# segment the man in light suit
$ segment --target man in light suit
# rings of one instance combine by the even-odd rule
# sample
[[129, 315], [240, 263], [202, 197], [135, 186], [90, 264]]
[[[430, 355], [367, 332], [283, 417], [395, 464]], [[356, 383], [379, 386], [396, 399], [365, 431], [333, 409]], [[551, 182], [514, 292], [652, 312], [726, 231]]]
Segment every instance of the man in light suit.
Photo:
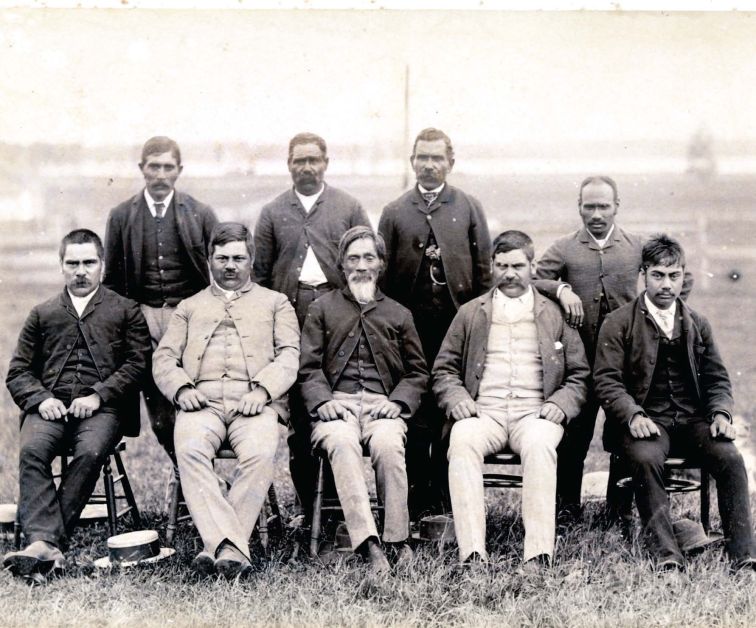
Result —
[[[251, 231], [239, 223], [219, 223], [210, 237], [209, 251], [212, 285], [179, 304], [154, 355], [153, 376], [161, 392], [178, 406], [175, 432], [176, 454], [186, 503], [205, 546], [193, 561], [194, 569], [205, 575], [215, 572], [227, 578], [243, 575], [250, 570], [248, 541], [273, 478], [273, 463], [279, 440], [278, 421], [288, 419], [286, 393], [296, 379], [299, 355], [299, 329], [293, 307], [284, 295], [251, 282], [254, 247]], [[218, 449], [226, 441], [237, 455], [239, 471], [227, 497], [223, 496], [213, 469], [213, 460]]]
[[[29, 545], [23, 551], [7, 553], [3, 564], [18, 576], [65, 566], [63, 552], [80, 514], [95, 486], [101, 468], [108, 453], [123, 435], [136, 436], [139, 432], [139, 388], [148, 371], [150, 344], [147, 326], [137, 304], [101, 286], [103, 248], [99, 237], [87, 229], [78, 229], [65, 236], [60, 246], [60, 263], [66, 286], [61, 294], [33, 308], [25, 323], [8, 370], [7, 385], [13, 399], [22, 410], [19, 467], [20, 498], [19, 507], [20, 522]], [[53, 458], [70, 450], [72, 455], [67, 471], [56, 491], [51, 468]]]
[[[579, 329], [589, 363], [593, 365], [596, 349], [596, 341], [602, 322], [608, 313], [633, 300], [637, 296], [643, 237], [625, 230], [615, 223], [620, 201], [615, 181], [608, 176], [594, 176], [584, 179], [580, 186], [578, 205], [584, 227], [555, 241], [538, 260], [536, 288], [559, 300], [571, 325]], [[581, 511], [581, 490], [584, 461], [590, 446], [600, 403], [590, 386], [587, 399], [580, 414], [568, 426], [559, 448], [558, 494], [558, 510], [566, 521], [578, 519]], [[615, 485], [617, 480], [610, 476], [607, 500], [612, 516], [621, 506]], [[688, 272], [683, 292], [684, 299], [692, 287], [692, 278]], [[620, 470], [614, 470], [621, 477], [625, 476]]]
[[[359, 201], [340, 189], [328, 185], [324, 180], [329, 161], [325, 139], [315, 134], [306, 132], [295, 135], [289, 142], [288, 167], [294, 185], [263, 207], [255, 229], [256, 258], [254, 264], [255, 278], [261, 285], [285, 294], [295, 308], [301, 330], [310, 303], [327, 292], [345, 287], [344, 278], [337, 268], [339, 240], [348, 229], [359, 225], [370, 226], [369, 218]], [[292, 427], [288, 439], [291, 475], [299, 500], [309, 518], [314, 492], [313, 481], [315, 470], [311, 453], [309, 420], [296, 387], [290, 393]]]
[[[206, 251], [210, 233], [218, 220], [211, 208], [188, 195], [174, 190], [175, 184], [182, 171], [181, 154], [176, 142], [166, 137], [153, 137], [144, 144], [139, 167], [145, 181], [145, 189], [111, 210], [108, 218], [105, 241], [105, 269], [104, 284], [118, 293], [138, 302], [149, 326], [153, 347], [157, 346], [178, 303], [209, 285]], [[173, 431], [175, 413], [172, 404], [161, 395], [150, 379], [144, 390], [145, 403], [153, 430], [158, 440], [174, 462]]]
[[[378, 228], [387, 246], [387, 263], [381, 286], [385, 293], [412, 311], [428, 365], [433, 363], [445, 334], [459, 307], [487, 290], [490, 285], [490, 237], [483, 209], [478, 199], [445, 182], [455, 163], [451, 139], [439, 129], [427, 128], [416, 137], [410, 159], [417, 181], [415, 186], [383, 209]], [[415, 517], [425, 510], [445, 510], [446, 492], [446, 467], [440, 437], [443, 416], [428, 393], [408, 434], [407, 460], [410, 483], [410, 510]], [[431, 465], [430, 450], [431, 444], [434, 452]]]

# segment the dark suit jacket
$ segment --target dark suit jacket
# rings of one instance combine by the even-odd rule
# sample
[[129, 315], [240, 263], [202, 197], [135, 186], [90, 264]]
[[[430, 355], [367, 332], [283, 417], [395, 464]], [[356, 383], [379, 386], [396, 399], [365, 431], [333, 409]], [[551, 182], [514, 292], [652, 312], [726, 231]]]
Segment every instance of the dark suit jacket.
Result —
[[81, 331], [100, 375], [100, 382], [92, 387], [102, 400], [102, 404], [118, 409], [126, 436], [136, 436], [139, 432], [140, 422], [138, 393], [149, 370], [151, 343], [146, 322], [137, 304], [100, 285], [79, 319], [67, 291], [34, 307], [24, 323], [16, 349], [10, 362], [6, 383], [13, 399], [25, 415], [35, 411], [41, 402], [54, 396], [52, 391]]
[[[492, 305], [493, 290], [462, 306], [452, 322], [433, 367], [433, 389], [440, 407], [450, 416], [451, 411], [458, 403], [467, 399], [476, 399], [484, 367], [492, 318]], [[535, 321], [543, 372], [543, 393], [544, 399], [557, 405], [566, 415], [566, 423], [578, 414], [585, 400], [590, 372], [581, 340], [577, 332], [565, 323], [559, 306], [537, 292], [534, 292]], [[444, 435], [449, 432], [453, 423], [450, 419], [444, 426]]]
[[485, 216], [478, 200], [447, 183], [438, 198], [427, 208], [417, 186], [385, 207], [380, 218], [378, 229], [386, 242], [387, 250], [387, 265], [381, 285], [385, 293], [411, 309], [415, 306], [414, 288], [431, 227], [441, 251], [441, 257], [452, 300], [457, 308], [490, 287], [491, 241]]
[[307, 409], [312, 415], [319, 405], [334, 398], [332, 392], [359, 340], [362, 324], [383, 385], [391, 401], [402, 402], [413, 415], [419, 406], [421, 396], [427, 389], [429, 376], [422, 349], [410, 312], [398, 303], [378, 292], [375, 301], [362, 310], [347, 287], [342, 290], [334, 290], [314, 301], [309, 307], [302, 334], [299, 381]]
[[309, 213], [305, 212], [292, 187], [263, 207], [255, 228], [255, 248], [254, 273], [257, 280], [263, 286], [285, 294], [294, 305], [296, 300], [299, 277], [309, 244], [329, 283], [341, 288], [345, 286], [343, 274], [337, 269], [338, 246], [341, 236], [352, 227], [360, 225], [370, 226], [369, 218], [359, 202], [347, 193], [326, 184], [323, 192]]
[[[142, 283], [144, 218], [149, 212], [143, 191], [111, 210], [107, 223], [105, 241], [105, 272], [103, 283], [113, 290], [138, 302], [143, 301], [141, 289]], [[173, 201], [178, 234], [192, 265], [186, 270], [197, 291], [209, 286], [209, 274], [207, 262], [207, 247], [212, 229], [218, 221], [213, 209], [188, 195], [175, 191]]]
[[[612, 451], [617, 443], [616, 439], [636, 413], [641, 413], [650, 388], [659, 348], [659, 331], [641, 295], [632, 302], [609, 314], [606, 318], [600, 331], [594, 370], [594, 387], [607, 416], [603, 437], [605, 449]], [[729, 376], [716, 346], [708, 319], [693, 311], [678, 298], [677, 307], [690, 373], [704, 416], [709, 417], [716, 412], [732, 413], [733, 401]]]

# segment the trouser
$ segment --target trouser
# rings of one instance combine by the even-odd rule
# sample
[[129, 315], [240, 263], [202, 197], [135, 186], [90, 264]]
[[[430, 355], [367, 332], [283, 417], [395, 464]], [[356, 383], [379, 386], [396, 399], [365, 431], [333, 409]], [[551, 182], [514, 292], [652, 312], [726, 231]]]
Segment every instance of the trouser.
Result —
[[384, 506], [384, 528], [382, 537], [385, 542], [403, 542], [409, 537], [409, 518], [407, 506], [408, 488], [405, 461], [405, 446], [407, 427], [404, 418], [390, 419], [375, 419], [370, 416], [370, 411], [387, 397], [383, 395], [364, 391], [358, 394], [335, 392], [334, 398], [345, 403], [354, 415], [345, 420], [317, 421], [312, 426], [312, 446], [326, 451], [333, 473], [334, 481], [349, 533], [353, 550], [359, 547], [367, 538], [378, 535], [371, 509], [368, 489], [362, 466], [362, 456], [363, 445], [367, 447], [376, 476], [377, 489]]
[[[121, 437], [119, 421], [115, 413], [109, 410], [100, 410], [90, 418], [49, 421], [43, 419], [36, 413], [26, 416], [21, 427], [19, 466], [19, 482], [20, 488], [19, 511], [21, 526], [29, 543], [42, 540], [64, 548], [81, 512], [95, 487], [101, 469], [109, 452]], [[54, 483], [51, 465], [57, 455], [65, 454], [70, 448], [72, 452], [72, 458], [57, 490]]]
[[[214, 556], [220, 544], [228, 540], [246, 556], [250, 555], [248, 542], [274, 476], [274, 460], [279, 440], [278, 416], [270, 406], [266, 406], [260, 415], [246, 417], [231, 411], [250, 388], [249, 381], [219, 380], [211, 382], [200, 382], [196, 388], [209, 399], [207, 407], [197, 411], [177, 413], [175, 434], [176, 452], [183, 493], [190, 513], [204, 544], [205, 551]], [[213, 466], [214, 455], [224, 442], [228, 442], [238, 458], [237, 474], [227, 496], [223, 496]]]
[[622, 453], [632, 469], [635, 497], [648, 547], [658, 560], [670, 558], [682, 561], [682, 555], [674, 535], [670, 513], [669, 499], [664, 486], [664, 463], [669, 454], [672, 440], [676, 454], [699, 460], [716, 481], [719, 509], [728, 555], [735, 561], [754, 555], [754, 543], [750, 509], [747, 474], [742, 457], [733, 442], [711, 438], [709, 422], [701, 418], [690, 419], [682, 423], [665, 418], [654, 420], [661, 432], [657, 437], [636, 440], [626, 429], [622, 437]]
[[[176, 463], [174, 440], [174, 429], [176, 418], [176, 413], [172, 400], [167, 400], [159, 390], [150, 374], [145, 379], [143, 390], [143, 395], [148, 416], [153, 431], [158, 441], [175, 465]], [[146, 320], [150, 334], [153, 351], [156, 349], [166, 330], [170, 319], [176, 308], [170, 306], [156, 307], [140, 304], [140, 308]]]
[[536, 416], [542, 402], [537, 399], [509, 399], [479, 398], [477, 402], [478, 416], [456, 421], [452, 427], [448, 454], [449, 464], [449, 485], [460, 561], [464, 561], [473, 551], [486, 558], [485, 539], [486, 529], [483, 478], [483, 459], [487, 455], [501, 451], [507, 445], [521, 457], [523, 478], [521, 497], [522, 518], [525, 530], [523, 561], [542, 554], [553, 555], [555, 542], [555, 501], [557, 460], [556, 449], [563, 434], [563, 427]]
[[[289, 391], [290, 419], [290, 425], [287, 440], [289, 451], [289, 463], [292, 480], [297, 497], [305, 515], [307, 522], [311, 521], [311, 514], [314, 495], [314, 479], [316, 471], [316, 462], [312, 454], [311, 435], [311, 419], [308, 414], [301, 396], [299, 387], [296, 383]], [[303, 327], [309, 305], [316, 299], [334, 289], [334, 286], [328, 283], [312, 286], [300, 283], [297, 292], [295, 310], [300, 328]]]

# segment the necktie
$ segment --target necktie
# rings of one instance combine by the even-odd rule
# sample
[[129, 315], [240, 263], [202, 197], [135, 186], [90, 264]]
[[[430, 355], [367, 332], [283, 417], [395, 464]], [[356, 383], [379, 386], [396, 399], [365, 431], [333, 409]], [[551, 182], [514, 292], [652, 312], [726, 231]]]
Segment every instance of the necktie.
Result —
[[423, 195], [422, 196], [425, 201], [427, 206], [429, 206], [435, 201], [438, 196], [438, 192], [425, 192], [421, 194]]
[[162, 218], [163, 216], [163, 211], [165, 207], [165, 203], [160, 202], [156, 202], [154, 206], [155, 207], [156, 217], [158, 218]]
[[674, 322], [673, 322], [671, 313], [667, 311], [661, 310], [657, 310], [658, 321], [663, 332], [667, 338], [671, 338], [673, 331]]

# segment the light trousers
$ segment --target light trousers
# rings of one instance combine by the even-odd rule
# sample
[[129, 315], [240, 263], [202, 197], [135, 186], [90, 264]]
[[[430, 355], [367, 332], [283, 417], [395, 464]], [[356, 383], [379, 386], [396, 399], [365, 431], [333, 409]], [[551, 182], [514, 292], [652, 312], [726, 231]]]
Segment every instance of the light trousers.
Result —
[[387, 542], [398, 542], [406, 540], [409, 535], [409, 518], [407, 502], [408, 488], [405, 459], [405, 449], [407, 425], [402, 417], [394, 419], [373, 419], [369, 412], [387, 397], [383, 395], [365, 391], [358, 393], [334, 392], [334, 397], [349, 407], [353, 415], [346, 420], [318, 421], [312, 425], [312, 447], [323, 449], [327, 454], [333, 473], [335, 485], [354, 550], [369, 537], [378, 535], [371, 509], [368, 488], [362, 465], [363, 445], [367, 447], [376, 476], [377, 491], [384, 505], [384, 521], [383, 540]]
[[555, 540], [556, 448], [564, 434], [562, 426], [536, 417], [542, 402], [536, 399], [505, 399], [484, 398], [477, 400], [478, 416], [458, 421], [452, 427], [448, 454], [450, 492], [460, 561], [464, 561], [473, 551], [486, 558], [485, 539], [486, 528], [483, 477], [483, 460], [486, 455], [500, 452], [508, 443], [512, 451], [520, 455], [522, 463], [523, 485], [521, 493], [522, 515], [525, 532], [523, 561], [541, 554], [553, 555]]
[[[222, 541], [229, 541], [249, 558], [249, 540], [273, 479], [274, 471], [274, 460], [280, 437], [277, 413], [268, 405], [260, 415], [247, 417], [230, 411], [244, 394], [251, 389], [249, 382], [221, 380], [214, 382], [200, 382], [196, 388], [209, 398], [208, 406], [198, 411], [178, 411], [174, 436], [182, 489], [188, 509], [203, 541], [205, 551], [213, 555]], [[226, 498], [222, 493], [213, 465], [215, 454], [223, 442], [228, 442], [238, 458], [238, 469], [233, 483]]]

